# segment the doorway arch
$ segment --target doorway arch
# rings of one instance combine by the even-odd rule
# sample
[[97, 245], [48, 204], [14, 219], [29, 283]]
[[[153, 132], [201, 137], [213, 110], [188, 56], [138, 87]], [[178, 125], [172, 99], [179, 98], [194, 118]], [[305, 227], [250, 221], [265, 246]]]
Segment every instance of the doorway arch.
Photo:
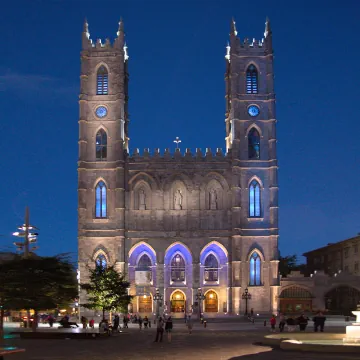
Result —
[[153, 303], [151, 295], [149, 295], [143, 294], [145, 295], [138, 296], [138, 312], [141, 313], [152, 313], [152, 307]]
[[186, 297], [184, 293], [180, 290], [175, 290], [171, 295], [170, 299], [171, 305], [171, 312], [177, 313], [181, 313], [185, 312], [186, 306]]
[[218, 312], [218, 297], [217, 293], [213, 290], [210, 290], [205, 293], [205, 301], [204, 299], [205, 304], [204, 308], [204, 312]]
[[341, 285], [332, 289], [326, 293], [324, 299], [326, 308], [330, 314], [345, 315], [351, 315], [353, 310], [356, 309], [357, 305], [360, 300], [360, 291], [353, 287], [345, 285]]

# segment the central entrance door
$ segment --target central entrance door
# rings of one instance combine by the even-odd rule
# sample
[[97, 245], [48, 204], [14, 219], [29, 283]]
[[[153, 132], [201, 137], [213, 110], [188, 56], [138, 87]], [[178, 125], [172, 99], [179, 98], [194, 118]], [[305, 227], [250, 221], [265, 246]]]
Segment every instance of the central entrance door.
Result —
[[176, 291], [172, 294], [171, 301], [171, 312], [175, 312], [176, 313], [185, 311], [185, 304], [186, 302], [184, 294], [180, 291]]
[[138, 312], [141, 313], [151, 313], [152, 311], [152, 300], [151, 296], [147, 295], [142, 295], [138, 297], [139, 303]]
[[218, 312], [218, 299], [217, 295], [214, 291], [210, 290], [205, 295], [205, 312]]

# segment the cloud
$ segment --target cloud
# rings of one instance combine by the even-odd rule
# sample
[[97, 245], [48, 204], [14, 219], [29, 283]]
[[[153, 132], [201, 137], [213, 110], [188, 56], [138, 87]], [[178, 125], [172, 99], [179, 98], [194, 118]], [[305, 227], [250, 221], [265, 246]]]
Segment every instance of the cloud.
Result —
[[5, 92], [12, 91], [28, 93], [36, 93], [40, 92], [43, 94], [54, 95], [58, 94], [62, 94], [62, 95], [67, 93], [73, 95], [78, 91], [78, 86], [66, 83], [64, 80], [57, 78], [39, 74], [23, 74], [15, 72], [8, 71], [1, 74], [0, 70], [0, 92]]

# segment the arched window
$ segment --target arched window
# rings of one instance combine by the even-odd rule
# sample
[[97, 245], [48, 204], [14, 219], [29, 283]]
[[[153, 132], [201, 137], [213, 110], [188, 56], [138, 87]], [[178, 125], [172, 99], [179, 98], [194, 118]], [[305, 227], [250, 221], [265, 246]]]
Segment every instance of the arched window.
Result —
[[96, 266], [102, 269], [106, 269], [107, 267], [107, 262], [106, 258], [104, 254], [99, 254], [96, 258], [95, 262]]
[[171, 264], [171, 281], [185, 281], [185, 263], [184, 259], [180, 254], [176, 254], [172, 259]]
[[213, 254], [210, 254], [206, 257], [205, 262], [205, 266], [204, 277], [205, 281], [217, 281], [218, 279], [218, 262], [216, 258]]
[[253, 286], [261, 285], [261, 260], [259, 255], [255, 252], [251, 255], [250, 262], [250, 285]]
[[95, 214], [96, 218], [106, 218], [107, 216], [107, 196], [106, 191], [107, 191], [105, 183], [103, 181], [99, 181], [97, 185], [95, 191], [96, 195], [95, 203], [96, 201], [95, 210]]
[[256, 68], [254, 65], [250, 65], [247, 70], [246, 73], [246, 90], [247, 94], [257, 94], [258, 92], [258, 73]]
[[254, 180], [250, 183], [249, 190], [249, 217], [260, 217], [261, 215], [261, 195], [260, 184], [255, 180]]
[[260, 159], [260, 137], [259, 133], [256, 128], [253, 128], [249, 131], [248, 136], [248, 158], [251, 160], [255, 160]]
[[96, 160], [106, 160], [107, 156], [107, 136], [106, 132], [102, 129], [101, 129], [97, 132], [96, 137]]
[[108, 73], [106, 67], [102, 65], [102, 66], [99, 67], [97, 74], [97, 95], [107, 95], [108, 93]]
[[138, 262], [137, 269], [137, 270], [148, 271], [149, 271], [152, 265], [150, 257], [146, 254], [143, 254], [139, 260]]

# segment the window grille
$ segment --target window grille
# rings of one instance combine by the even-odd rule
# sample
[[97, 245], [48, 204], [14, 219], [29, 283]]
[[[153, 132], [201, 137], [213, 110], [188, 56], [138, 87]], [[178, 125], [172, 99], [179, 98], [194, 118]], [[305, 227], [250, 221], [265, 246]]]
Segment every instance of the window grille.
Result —
[[250, 65], [247, 70], [246, 75], [246, 88], [247, 94], [257, 94], [258, 92], [258, 73], [256, 68], [254, 65]]
[[106, 269], [107, 267], [107, 261], [105, 255], [101, 254], [99, 254], [96, 258], [95, 262], [96, 266], [102, 269]]
[[292, 286], [292, 287], [286, 289], [281, 292], [280, 297], [281, 298], [286, 298], [305, 299], [309, 299], [313, 298], [312, 294], [308, 291], [300, 287], [296, 286]]
[[97, 75], [97, 95], [107, 95], [108, 93], [108, 73], [106, 68], [102, 64], [98, 70]]
[[261, 285], [261, 260], [259, 255], [257, 254], [259, 253], [254, 252], [251, 257], [250, 260], [250, 282], [249, 282], [251, 286], [256, 286]]
[[107, 199], [106, 186], [104, 182], [100, 181], [97, 185], [95, 191], [95, 214], [96, 218], [106, 218], [107, 216]]
[[183, 258], [180, 254], [176, 254], [173, 258], [171, 262], [171, 281], [185, 281], [185, 262]]
[[260, 159], [260, 137], [259, 133], [256, 128], [253, 128], [249, 131], [248, 136], [248, 158], [251, 160], [256, 160]]
[[102, 129], [101, 129], [97, 132], [96, 137], [96, 160], [101, 160], [99, 161], [106, 160], [107, 156], [107, 136], [106, 132]]
[[261, 215], [261, 195], [260, 184], [255, 180], [254, 180], [250, 183], [249, 190], [249, 217], [260, 217]]
[[204, 277], [205, 281], [218, 281], [218, 262], [216, 258], [213, 254], [209, 254], [206, 258], [205, 263]]

